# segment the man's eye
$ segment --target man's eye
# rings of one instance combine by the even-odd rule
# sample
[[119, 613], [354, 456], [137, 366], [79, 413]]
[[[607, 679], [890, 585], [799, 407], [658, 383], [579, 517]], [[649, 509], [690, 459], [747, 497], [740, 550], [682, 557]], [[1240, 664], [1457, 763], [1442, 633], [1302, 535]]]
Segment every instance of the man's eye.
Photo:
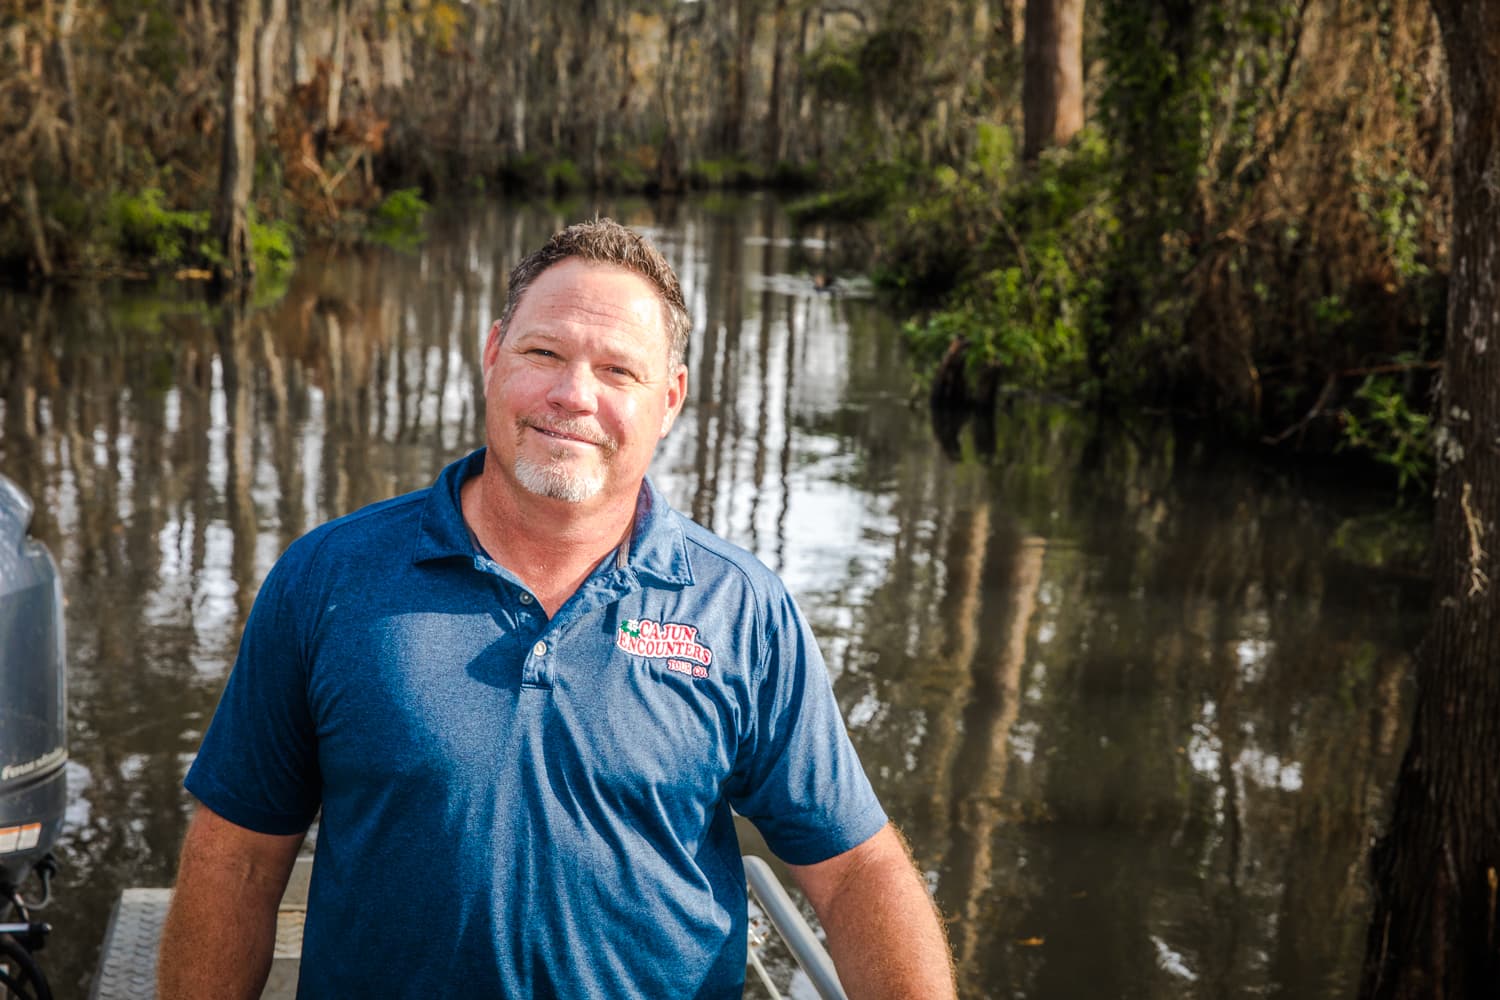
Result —
[[555, 353], [549, 350], [540, 348], [532, 348], [527, 351], [528, 354], [539, 357], [552, 358], [557, 356]]

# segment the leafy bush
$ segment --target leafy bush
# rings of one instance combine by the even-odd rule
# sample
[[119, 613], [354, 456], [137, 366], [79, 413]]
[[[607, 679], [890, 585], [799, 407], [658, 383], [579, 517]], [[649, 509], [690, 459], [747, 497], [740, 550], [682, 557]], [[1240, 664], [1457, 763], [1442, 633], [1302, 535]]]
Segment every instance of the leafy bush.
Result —
[[280, 279], [289, 274], [295, 262], [295, 234], [291, 225], [285, 221], [262, 222], [252, 214], [250, 221], [251, 247], [257, 275], [263, 278]]
[[134, 195], [126, 193], [116, 194], [110, 199], [107, 215], [107, 237], [125, 257], [135, 259], [149, 266], [163, 266], [181, 263], [191, 249], [198, 247], [209, 231], [210, 217], [207, 211], [174, 210], [165, 206], [163, 190], [152, 187]]
[[373, 242], [399, 249], [412, 249], [426, 237], [421, 225], [430, 206], [421, 196], [420, 189], [412, 187], [395, 190], [387, 195], [373, 211], [368, 235]]
[[925, 195], [904, 206], [890, 225], [882, 275], [888, 285], [929, 293], [947, 281], [954, 286], [946, 307], [906, 327], [908, 342], [920, 366], [930, 372], [956, 341], [966, 345], [966, 362], [971, 378], [986, 370], [1003, 372], [1008, 381], [1024, 385], [1079, 384], [1085, 379], [1089, 335], [1102, 321], [1103, 286], [1097, 275], [1116, 225], [1110, 206], [1108, 156], [1102, 140], [1091, 134], [1024, 171], [1016, 166], [1009, 131], [989, 125], [977, 139], [971, 159], [960, 167], [933, 171]]
[[1389, 375], [1371, 375], [1366, 377], [1354, 395], [1354, 402], [1340, 413], [1344, 445], [1367, 453], [1396, 472], [1399, 489], [1425, 483], [1433, 462], [1432, 420], [1429, 414], [1413, 407], [1410, 395], [1397, 379]]

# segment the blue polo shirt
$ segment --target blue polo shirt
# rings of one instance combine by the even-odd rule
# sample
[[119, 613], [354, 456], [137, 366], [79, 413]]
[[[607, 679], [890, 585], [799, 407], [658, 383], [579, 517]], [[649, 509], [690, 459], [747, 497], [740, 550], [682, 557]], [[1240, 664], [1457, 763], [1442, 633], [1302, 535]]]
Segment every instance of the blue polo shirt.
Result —
[[315, 529], [292, 545], [273, 568], [256, 599], [222, 700], [184, 784], [208, 808], [240, 826], [273, 835], [302, 832], [322, 808], [304, 938], [299, 996], [670, 997], [739, 997], [744, 987], [747, 896], [730, 806], [754, 822], [781, 859], [812, 864], [857, 846], [886, 822], [842, 725], [823, 661], [805, 621], [778, 579], [762, 563], [671, 510], [648, 481], [642, 489], [631, 538], [600, 564], [550, 621], [518, 579], [478, 550], [459, 511], [460, 485], [483, 467], [483, 449], [447, 467], [431, 488], [370, 506]]

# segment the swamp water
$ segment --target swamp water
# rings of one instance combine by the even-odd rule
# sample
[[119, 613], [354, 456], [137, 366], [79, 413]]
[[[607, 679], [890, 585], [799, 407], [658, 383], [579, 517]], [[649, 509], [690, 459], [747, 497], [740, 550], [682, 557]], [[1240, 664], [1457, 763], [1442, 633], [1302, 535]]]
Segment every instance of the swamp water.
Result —
[[[991, 427], [937, 430], [913, 396], [897, 322], [847, 285], [831, 294], [813, 287], [826, 248], [794, 235], [772, 200], [598, 205], [651, 233], [680, 272], [694, 319], [689, 400], [652, 473], [673, 505], [756, 554], [784, 577], [818, 633], [853, 739], [888, 810], [904, 831], [949, 922], [964, 997], [1334, 997], [1351, 995], [1363, 944], [1365, 851], [1403, 748], [1409, 656], [1425, 617], [1426, 582], [1387, 557], [1382, 497], [1306, 484], [1151, 427], [1108, 423], [1066, 406], [1007, 401]], [[282, 548], [310, 526], [377, 499], [418, 488], [481, 439], [480, 342], [502, 302], [505, 270], [558, 226], [593, 213], [481, 202], [437, 214], [419, 251], [353, 251], [305, 258], [276, 302], [232, 316], [182, 291], [103, 287], [0, 298], [0, 468], [36, 499], [35, 529], [64, 572], [70, 661], [70, 802], [45, 965], [60, 997], [85, 997], [110, 910], [122, 887], [169, 885], [191, 804], [180, 783], [222, 688], [256, 589]]]

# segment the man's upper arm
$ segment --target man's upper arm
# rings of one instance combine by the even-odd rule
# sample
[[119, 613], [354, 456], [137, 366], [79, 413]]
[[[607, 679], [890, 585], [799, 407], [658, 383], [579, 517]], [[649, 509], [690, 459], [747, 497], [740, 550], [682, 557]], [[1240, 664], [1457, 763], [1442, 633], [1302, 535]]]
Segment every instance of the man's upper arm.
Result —
[[955, 996], [955, 974], [942, 920], [900, 834], [889, 823], [864, 842], [847, 851], [811, 865], [791, 867], [795, 879], [811, 901], [827, 933], [829, 950], [842, 982], [851, 998], [875, 997], [944, 1000]]
[[813, 864], [788, 866], [799, 887], [821, 915], [848, 886], [855, 884], [866, 872], [893, 865], [905, 870], [912, 869], [912, 861], [903, 841], [893, 826], [888, 823], [859, 845], [827, 859]]
[[222, 817], [206, 806], [200, 804], [191, 820], [183, 845], [180, 878], [217, 874], [243, 878], [248, 885], [266, 891], [273, 891], [279, 899], [306, 833], [285, 835], [261, 833], [236, 824]]

